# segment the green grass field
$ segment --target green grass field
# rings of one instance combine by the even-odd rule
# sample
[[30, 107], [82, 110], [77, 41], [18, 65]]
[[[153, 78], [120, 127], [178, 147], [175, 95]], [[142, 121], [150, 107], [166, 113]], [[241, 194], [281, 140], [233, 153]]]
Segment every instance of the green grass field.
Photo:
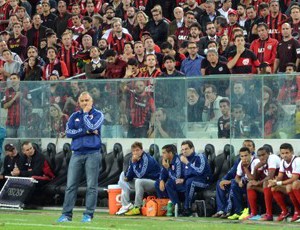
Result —
[[59, 211], [32, 210], [17, 211], [7, 210], [0, 210], [0, 229], [17, 230], [15, 229], [27, 230], [36, 229], [45, 230], [52, 229], [50, 230], [59, 229], [90, 229], [94, 230], [115, 229], [128, 229], [132, 230], [134, 229], [141, 230], [145, 229], [162, 230], [169, 229], [176, 230], [174, 229], [187, 230], [195, 229], [204, 230], [219, 230], [223, 229], [230, 230], [261, 230], [290, 229], [288, 230], [300, 229], [300, 224], [268, 222], [269, 223], [253, 222], [249, 221], [245, 222], [221, 220], [210, 218], [195, 218], [197, 217], [183, 218], [155, 217], [152, 218], [139, 216], [135, 217], [115, 216], [108, 215], [107, 213], [96, 213], [92, 223], [84, 224], [80, 222], [82, 216], [82, 212], [75, 212], [72, 223], [66, 223], [58, 224], [54, 221], [59, 217], [60, 213]]

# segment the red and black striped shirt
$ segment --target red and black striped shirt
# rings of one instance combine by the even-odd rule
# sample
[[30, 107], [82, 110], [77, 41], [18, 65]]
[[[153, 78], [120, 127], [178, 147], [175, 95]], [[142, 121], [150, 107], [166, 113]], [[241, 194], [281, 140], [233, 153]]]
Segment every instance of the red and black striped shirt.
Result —
[[77, 49], [75, 46], [71, 46], [71, 48], [67, 50], [66, 51], [65, 46], [64, 48], [63, 44], [60, 53], [60, 60], [65, 62], [66, 65], [69, 73], [69, 76], [73, 76], [79, 73], [79, 71], [77, 65], [76, 59], [74, 58], [78, 50]]
[[[232, 73], [235, 74], [246, 74], [253, 73], [253, 67], [258, 67], [260, 64], [256, 56], [251, 50], [247, 49], [245, 49], [245, 50], [240, 56], [234, 67], [232, 69]], [[230, 61], [234, 58], [236, 54], [236, 50], [229, 53], [229, 56], [228, 61]]]
[[130, 90], [129, 93], [129, 98], [130, 118], [130, 124], [135, 127], [142, 127], [148, 123], [149, 123], [151, 117], [151, 113], [155, 113], [155, 108], [154, 99], [147, 93], [140, 94], [140, 95], [135, 93], [135, 91]]
[[284, 14], [280, 13], [277, 15], [278, 16], [274, 18], [270, 15], [269, 15], [265, 18], [265, 22], [266, 22], [269, 28], [269, 33], [270, 37], [279, 40], [277, 41], [281, 41], [282, 40], [281, 29], [282, 24], [287, 20], [287, 16]]
[[133, 40], [131, 35], [130, 34], [122, 33], [122, 37], [121, 38], [117, 38], [117, 37], [113, 35], [113, 32], [111, 32], [108, 37], [107, 40], [108, 44], [110, 48], [115, 50], [119, 55], [123, 54], [124, 46], [125, 46], [125, 42], [129, 42]]
[[[8, 109], [6, 124], [8, 126], [15, 127], [19, 127], [20, 123], [20, 98], [17, 98]], [[15, 91], [15, 89], [11, 87], [7, 89], [6, 88], [4, 99], [3, 97], [2, 104], [4, 104], [10, 101], [14, 98], [18, 91]]]

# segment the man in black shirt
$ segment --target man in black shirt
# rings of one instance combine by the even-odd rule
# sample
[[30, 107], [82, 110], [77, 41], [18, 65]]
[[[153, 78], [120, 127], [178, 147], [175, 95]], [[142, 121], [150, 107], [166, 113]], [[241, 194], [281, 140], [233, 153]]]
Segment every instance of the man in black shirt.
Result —
[[226, 98], [224, 98], [220, 100], [219, 104], [222, 115], [218, 120], [218, 138], [230, 138], [230, 101]]
[[230, 72], [228, 68], [226, 63], [222, 62], [219, 61], [219, 56], [217, 51], [215, 50], [217, 49], [208, 49], [207, 52], [207, 61], [209, 62], [205, 70], [205, 75], [209, 75], [224, 74], [230, 74]]
[[4, 148], [6, 156], [5, 155], [3, 166], [3, 172], [0, 176], [0, 191], [5, 182], [5, 176], [13, 176], [12, 173], [15, 168], [21, 169], [22, 170], [24, 163], [24, 157], [18, 153], [16, 147], [12, 144], [6, 144]]
[[163, 59], [163, 63], [166, 70], [162, 75], [161, 77], [177, 77], [184, 76], [184, 74], [176, 69], [175, 67], [176, 63], [175, 58], [169, 55], [166, 55]]

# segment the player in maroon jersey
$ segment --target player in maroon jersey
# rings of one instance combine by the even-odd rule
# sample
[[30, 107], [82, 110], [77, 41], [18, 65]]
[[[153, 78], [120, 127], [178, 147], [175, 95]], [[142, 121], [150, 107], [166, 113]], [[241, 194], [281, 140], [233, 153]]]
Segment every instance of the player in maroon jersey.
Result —
[[288, 143], [285, 143], [280, 146], [280, 154], [282, 159], [280, 165], [279, 173], [277, 178], [269, 181], [267, 186], [271, 187], [272, 193], [275, 200], [280, 207], [282, 211], [280, 215], [277, 219], [277, 221], [281, 221], [287, 218], [290, 214], [288, 211], [285, 201], [285, 195], [287, 194], [292, 202], [294, 209], [294, 214], [291, 220], [292, 222], [297, 221], [300, 217], [300, 184], [299, 180], [300, 172], [300, 158], [294, 155], [294, 151], [292, 145]]
[[[270, 155], [270, 149], [262, 147], [257, 150], [257, 155], [260, 161], [255, 167], [254, 176], [253, 174], [254, 179], [249, 182], [247, 186], [247, 195], [249, 204], [251, 209], [251, 214], [245, 219], [253, 220], [273, 221], [272, 208], [272, 201], [273, 199], [271, 189], [268, 185], [268, 181], [275, 178], [278, 174], [280, 163], [280, 158], [274, 154]], [[266, 209], [266, 213], [261, 219], [261, 215], [257, 215], [257, 198], [258, 192], [264, 193], [264, 197]]]

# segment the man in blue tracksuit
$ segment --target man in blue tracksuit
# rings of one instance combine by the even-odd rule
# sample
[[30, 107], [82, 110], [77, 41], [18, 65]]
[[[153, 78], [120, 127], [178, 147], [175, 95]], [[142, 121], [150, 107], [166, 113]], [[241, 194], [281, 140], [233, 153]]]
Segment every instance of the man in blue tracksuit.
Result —
[[[155, 186], [157, 194], [159, 198], [170, 198], [171, 202], [170, 206], [171, 205], [175, 205], [179, 203], [179, 199], [178, 192], [185, 193], [185, 188], [184, 184], [177, 184], [175, 180], [184, 178], [184, 169], [185, 165], [181, 161], [179, 155], [177, 154], [177, 150], [175, 146], [170, 144], [166, 145], [162, 148], [162, 166], [160, 174], [159, 180], [156, 181]], [[172, 216], [172, 209], [168, 210], [167, 216]]]
[[204, 189], [208, 187], [210, 183], [212, 176], [211, 170], [206, 157], [204, 154], [196, 154], [195, 152], [193, 143], [189, 140], [182, 142], [181, 147], [182, 155], [180, 158], [185, 167], [184, 170], [184, 179], [177, 179], [177, 184], [184, 183], [185, 189], [185, 195], [184, 210], [181, 216], [191, 216], [191, 205], [194, 195], [196, 188]]
[[[239, 165], [240, 159], [239, 157], [234, 163], [234, 164], [227, 174], [220, 180], [217, 183], [216, 190], [216, 194], [217, 212], [211, 217], [220, 218], [226, 218], [230, 216], [233, 208], [233, 204], [231, 200], [236, 199], [237, 194], [234, 194], [231, 188], [232, 184], [236, 185], [235, 179], [238, 163]], [[251, 140], [244, 140], [243, 145], [243, 147], [245, 147], [249, 148], [252, 153], [252, 155], [255, 155], [255, 143]], [[247, 212], [247, 210], [244, 211]]]
[[216, 194], [217, 212], [211, 217], [215, 217], [226, 218], [231, 215], [230, 214], [232, 206], [231, 200], [229, 196], [232, 180], [234, 180], [236, 173], [237, 167], [240, 161], [239, 157], [234, 163], [234, 164], [227, 174], [220, 180], [218, 180], [216, 188]]
[[[122, 206], [116, 214], [119, 215], [124, 214], [129, 216], [134, 215], [140, 215], [140, 209], [143, 203], [143, 198], [144, 192], [155, 192], [155, 180], [159, 178], [160, 167], [158, 163], [151, 155], [143, 151], [143, 147], [141, 142], [134, 142], [131, 146], [132, 158], [128, 169], [126, 173], [121, 173], [119, 180], [119, 184], [122, 190], [121, 195], [121, 200]], [[134, 207], [130, 202], [130, 192], [135, 190], [135, 198]]]
[[72, 212], [76, 201], [78, 185], [83, 174], [85, 174], [87, 183], [86, 200], [86, 209], [83, 215], [82, 222], [91, 222], [96, 207], [98, 191], [97, 192], [99, 170], [102, 157], [100, 153], [101, 141], [100, 132], [101, 134], [101, 125], [104, 119], [104, 115], [98, 110], [93, 107], [93, 100], [88, 92], [82, 92], [79, 97], [78, 100], [81, 110], [73, 113], [70, 117], [66, 129], [66, 134], [68, 138], [72, 138], [71, 148], [73, 152], [68, 168], [67, 185], [65, 193], [65, 197], [61, 216], [58, 220], [58, 222], [68, 222], [72, 220]]

